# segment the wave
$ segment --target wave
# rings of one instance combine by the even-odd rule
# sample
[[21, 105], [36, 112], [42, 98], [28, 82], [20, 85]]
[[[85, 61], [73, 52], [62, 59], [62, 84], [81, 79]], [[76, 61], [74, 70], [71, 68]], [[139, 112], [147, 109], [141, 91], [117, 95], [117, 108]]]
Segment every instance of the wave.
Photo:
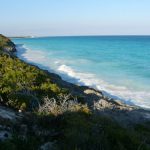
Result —
[[128, 104], [133, 104], [147, 108], [150, 108], [150, 105], [148, 100], [150, 99], [150, 93], [143, 91], [132, 91], [127, 88], [128, 87], [120, 86], [116, 86], [108, 83], [102, 80], [96, 78], [94, 74], [85, 73], [75, 72], [71, 67], [64, 65], [62, 65], [57, 69], [61, 72], [63, 72], [69, 76], [76, 79], [76, 82], [81, 85], [84, 85], [89, 86], [98, 90], [100, 90], [107, 95], [111, 96], [111, 97], [119, 99], [123, 101]]
[[116, 99], [118, 99], [128, 104], [133, 105], [137, 105], [146, 108], [150, 108], [150, 101], [149, 103], [150, 97], [150, 93], [149, 93], [145, 91], [135, 91], [131, 90], [126, 87], [123, 86], [113, 85], [107, 82], [96, 77], [96, 75], [94, 74], [84, 72], [79, 72], [76, 70], [65, 64], [61, 64], [63, 63], [59, 60], [53, 60], [49, 58], [48, 59], [46, 52], [45, 52], [38, 50], [34, 51], [25, 47], [24, 45], [18, 45], [17, 48], [18, 49], [17, 54], [18, 57], [26, 61], [36, 65], [43, 69], [46, 69], [50, 71], [58, 74], [65, 80], [75, 84], [84, 85], [94, 88], [97, 90], [101, 90], [104, 94], [108, 96], [108, 95]]

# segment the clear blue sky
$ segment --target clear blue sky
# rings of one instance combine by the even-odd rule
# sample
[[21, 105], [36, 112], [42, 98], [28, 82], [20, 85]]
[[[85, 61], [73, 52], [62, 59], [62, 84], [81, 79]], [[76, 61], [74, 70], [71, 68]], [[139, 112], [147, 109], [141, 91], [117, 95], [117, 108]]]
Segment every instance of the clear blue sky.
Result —
[[10, 36], [27, 35], [37, 35], [41, 36], [56, 35], [103, 35], [138, 34], [150, 34], [150, 0], [0, 0], [0, 33]]

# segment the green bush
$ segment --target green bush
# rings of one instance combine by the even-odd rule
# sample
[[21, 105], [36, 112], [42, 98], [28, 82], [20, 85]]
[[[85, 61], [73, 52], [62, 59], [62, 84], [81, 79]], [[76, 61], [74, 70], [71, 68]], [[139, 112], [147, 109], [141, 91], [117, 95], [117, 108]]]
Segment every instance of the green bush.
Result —
[[55, 83], [53, 81], [53, 76], [51, 80], [51, 75], [44, 71], [32, 65], [30, 65], [22, 61], [13, 55], [2, 50], [6, 47], [10, 47], [10, 48], [15, 46], [13, 42], [11, 42], [11, 40], [7, 38], [2, 35], [0, 35], [0, 50], [1, 48], [0, 57], [0, 95], [3, 100], [1, 103], [6, 104], [17, 109], [27, 109], [35, 107], [39, 103], [42, 101], [43, 97], [48, 96], [49, 98], [56, 97], [59, 95], [64, 95], [62, 94], [68, 93], [68, 90], [60, 87]]
[[[4, 101], [3, 103], [8, 104], [13, 107], [19, 109], [24, 102], [26, 106], [29, 107], [30, 100], [34, 98], [38, 100], [40, 100], [45, 96], [51, 97], [55, 97], [60, 94], [63, 94], [67, 92], [67, 90], [62, 89], [56, 84], [55, 84], [51, 81], [51, 77], [50, 75], [34, 66], [32, 66], [22, 61], [15, 57], [10, 57], [9, 55], [5, 54], [0, 54], [0, 94]], [[17, 95], [19, 92], [21, 97], [14, 98], [14, 95]]]
[[149, 146], [145, 143], [143, 141], [139, 136], [133, 129], [133, 131], [129, 128], [124, 128], [119, 125], [114, 121], [108, 118], [91, 114], [86, 114], [82, 112], [76, 112], [74, 113], [64, 114], [63, 117], [62, 122], [60, 123], [62, 126], [62, 130], [63, 132], [62, 137], [59, 142], [60, 146], [60, 149], [65, 150], [75, 149], [84, 150], [93, 150], [91, 149], [97, 150], [101, 150], [99, 149], [106, 150], [135, 150], [139, 148], [139, 146], [141, 150], [149, 150], [150, 146]]

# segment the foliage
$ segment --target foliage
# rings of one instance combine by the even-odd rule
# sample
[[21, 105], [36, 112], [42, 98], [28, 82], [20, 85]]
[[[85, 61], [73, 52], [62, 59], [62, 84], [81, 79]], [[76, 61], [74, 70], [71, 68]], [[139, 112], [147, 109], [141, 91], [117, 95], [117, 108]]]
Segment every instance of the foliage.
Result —
[[42, 114], [51, 114], [56, 116], [62, 114], [66, 112], [77, 112], [79, 111], [87, 113], [87, 114], [91, 112], [90, 111], [88, 107], [86, 106], [88, 105], [84, 105], [80, 103], [78, 103], [76, 99], [72, 99], [71, 101], [70, 95], [62, 95], [64, 96], [59, 96], [57, 99], [57, 100], [54, 98], [49, 99], [48, 97], [44, 98], [44, 103], [41, 107], [40, 105], [38, 112]]
[[0, 149], [10, 150], [10, 148], [8, 145], [12, 146], [11, 149], [16, 150], [20, 149], [24, 150], [27, 147], [34, 150], [38, 149], [43, 143], [50, 142], [54, 143], [58, 150], [71, 150], [69, 149], [78, 150], [135, 150], [149, 150], [150, 148], [149, 142], [150, 138], [150, 127], [148, 126], [138, 125], [134, 128], [135, 127], [129, 128], [124, 128], [109, 118], [100, 115], [96, 115], [83, 112], [79, 111], [70, 112], [66, 112], [62, 114], [56, 116], [47, 114], [45, 115], [41, 114], [28, 116], [21, 124], [26, 124], [28, 128], [26, 138], [24, 139], [22, 134], [20, 134], [17, 130], [19, 130], [20, 126], [16, 126], [16, 130], [15, 135], [14, 133], [13, 139], [0, 143]]
[[38, 149], [39, 145], [39, 139], [35, 137], [31, 136], [27, 137], [27, 139], [24, 139], [15, 134], [14, 134], [12, 139], [5, 141], [0, 143], [0, 149], [3, 150], [26, 150], [28, 147], [28, 150], [34, 150]]
[[28, 64], [22, 61], [15, 57], [12, 57], [6, 54], [1, 53], [3, 54], [0, 54], [0, 94], [4, 101], [3, 102], [4, 104], [8, 104], [13, 107], [17, 109], [21, 107], [22, 103], [25, 103], [28, 107], [31, 100], [35, 99], [40, 101], [43, 97], [44, 96], [52, 97], [56, 97], [56, 95], [63, 94], [64, 94], [64, 89], [60, 90], [62, 89], [56, 84], [52, 82], [50, 75], [34, 66]]
[[[63, 115], [63, 119], [61, 123], [63, 126], [63, 130], [62, 128], [63, 134], [63, 138], [60, 139], [59, 143], [62, 150], [76, 149], [81, 150], [93, 150], [91, 149], [98, 150], [135, 150], [140, 148], [142, 150], [148, 150], [150, 147], [139, 136], [140, 132], [136, 133], [135, 130], [128, 128], [124, 128], [122, 127], [114, 121], [108, 118], [99, 115], [99, 116], [92, 114], [86, 114], [82, 112], [74, 113], [76, 112], [72, 113]], [[150, 139], [150, 138], [148, 136], [146, 137]]]

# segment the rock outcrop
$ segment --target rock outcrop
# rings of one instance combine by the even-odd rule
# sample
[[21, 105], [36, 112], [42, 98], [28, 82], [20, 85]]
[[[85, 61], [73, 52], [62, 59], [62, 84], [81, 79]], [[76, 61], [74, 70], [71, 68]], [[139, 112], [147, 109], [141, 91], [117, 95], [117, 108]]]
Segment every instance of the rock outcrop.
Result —
[[1, 34], [0, 35], [0, 49], [8, 53], [11, 53], [16, 52], [15, 44], [8, 38], [4, 36]]
[[8, 139], [11, 139], [12, 135], [12, 129], [13, 125], [17, 123], [21, 120], [23, 116], [21, 114], [14, 111], [6, 107], [4, 107], [0, 106], [0, 141], [4, 141]]

